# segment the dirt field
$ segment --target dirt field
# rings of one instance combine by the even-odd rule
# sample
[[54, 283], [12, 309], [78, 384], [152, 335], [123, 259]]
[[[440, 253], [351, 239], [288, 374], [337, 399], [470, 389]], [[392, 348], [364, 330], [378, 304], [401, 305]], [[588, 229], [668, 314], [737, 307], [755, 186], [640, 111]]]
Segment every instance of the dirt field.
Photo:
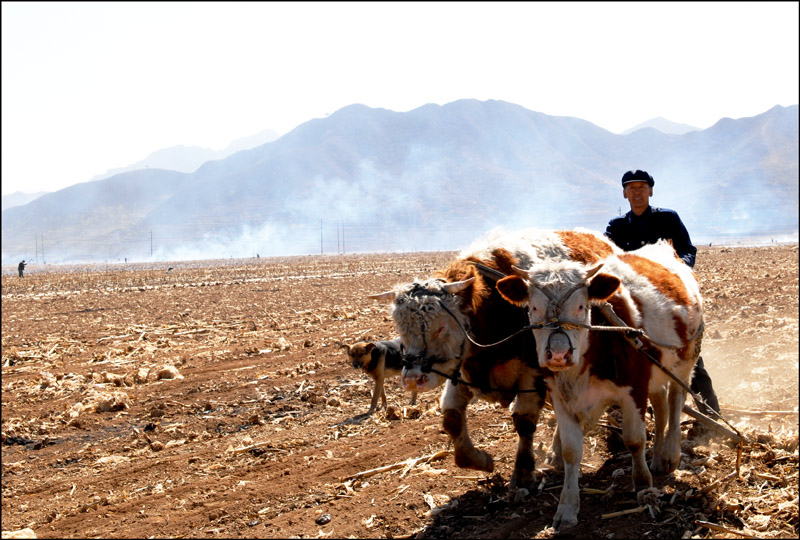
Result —
[[[58, 266], [17, 278], [15, 269], [5, 268], [2, 283], [2, 531], [30, 528], [39, 538], [58, 537], [548, 538], [561, 484], [561, 476], [542, 469], [540, 486], [531, 492], [507, 492], [516, 441], [508, 410], [480, 402], [470, 405], [468, 421], [474, 442], [494, 455], [496, 471], [491, 475], [455, 467], [441, 423], [437, 393], [422, 394], [416, 407], [410, 407], [395, 378], [388, 382], [389, 410], [359, 419], [369, 406], [372, 381], [349, 365], [339, 342], [395, 337], [385, 306], [366, 297], [402, 281], [428, 276], [454, 256], [453, 252], [239, 260], [155, 265]], [[798, 537], [798, 246], [756, 248], [700, 248], [696, 270], [705, 296], [706, 330], [702, 355], [717, 388], [725, 417], [746, 436], [737, 477], [737, 448], [727, 438], [689, 438], [692, 422], [686, 417], [681, 468], [669, 477], [655, 477], [658, 493], [641, 502], [629, 488], [630, 458], [607, 420], [587, 437], [582, 470], [580, 523], [567, 538]], [[536, 434], [538, 467], [551, 443], [555, 416], [546, 409]]]

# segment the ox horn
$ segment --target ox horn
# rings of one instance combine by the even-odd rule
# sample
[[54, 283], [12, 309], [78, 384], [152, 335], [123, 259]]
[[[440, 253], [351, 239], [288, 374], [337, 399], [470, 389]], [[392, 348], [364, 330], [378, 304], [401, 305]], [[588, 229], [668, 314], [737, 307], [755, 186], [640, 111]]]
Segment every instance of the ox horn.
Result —
[[446, 283], [441, 286], [446, 291], [451, 294], [455, 294], [463, 290], [469, 286], [475, 279], [475, 277], [470, 277], [468, 279], [456, 282]]
[[587, 271], [586, 279], [587, 281], [591, 279], [602, 267], [605, 263], [601, 263], [596, 266], [592, 268]]
[[512, 272], [515, 276], [516, 275], [525, 279], [529, 279], [529, 275], [528, 271], [520, 268], [514, 265], [512, 265]]
[[392, 290], [381, 293], [372, 295], [368, 295], [368, 298], [386, 302], [394, 301], [396, 297], [395, 291]]

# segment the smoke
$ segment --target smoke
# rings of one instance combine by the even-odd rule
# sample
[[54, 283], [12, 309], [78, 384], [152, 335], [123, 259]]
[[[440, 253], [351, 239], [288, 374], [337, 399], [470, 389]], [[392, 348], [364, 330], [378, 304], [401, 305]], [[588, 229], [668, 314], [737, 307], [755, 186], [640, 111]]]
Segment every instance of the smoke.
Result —
[[[774, 235], [798, 234], [798, 173], [795, 114], [788, 127], [771, 136], [772, 124], [766, 122], [757, 135], [747, 136], [754, 127], [734, 122], [679, 136], [663, 136], [652, 130], [617, 137], [577, 119], [562, 119], [508, 108], [508, 103], [469, 101], [393, 117], [393, 124], [363, 122], [366, 108], [348, 110], [361, 114], [347, 121], [344, 112], [322, 133], [318, 122], [276, 142], [265, 152], [252, 151], [206, 167], [193, 177], [191, 188], [169, 196], [153, 210], [150, 190], [140, 202], [141, 215], [128, 213], [123, 224], [112, 207], [87, 205], [79, 219], [71, 215], [45, 229], [49, 260], [194, 260], [215, 258], [346, 253], [459, 250], [492, 228], [586, 228], [603, 232], [610, 219], [630, 210], [618, 180], [627, 169], [646, 169], [656, 178], [652, 205], [672, 209], [681, 216], [695, 244], [767, 233]], [[42, 216], [64, 214], [65, 201], [50, 212], [36, 212], [14, 228], [4, 225], [3, 260], [36, 257], [38, 248], [29, 234], [43, 225]], [[162, 185], [154, 180], [149, 189]]]
[[798, 186], [796, 180], [791, 183], [771, 183], [758, 168], [744, 158], [738, 162], [726, 165], [732, 171], [724, 180], [713, 177], [711, 170], [720, 171], [716, 166], [699, 166], [682, 162], [662, 163], [650, 170], [656, 180], [651, 205], [675, 210], [681, 217], [695, 245], [713, 241], [717, 243], [730, 239], [767, 235], [778, 236], [796, 234], [798, 227]]
[[[484, 178], [461, 178], [470, 166], [429, 147], [414, 145], [401, 162], [382, 167], [370, 158], [359, 161], [349, 176], [325, 177], [319, 174], [309, 181], [302, 200], [282, 201], [282, 220], [250, 223], [204, 235], [199, 239], [161, 247], [152, 254], [155, 260], [189, 260], [240, 257], [380, 252], [458, 251], [489, 230], [497, 227], [512, 230], [532, 227], [562, 229], [582, 227], [603, 232], [609, 220], [630, 209], [616, 177], [586, 171], [583, 181], [569, 181], [576, 173], [550, 164], [531, 169], [529, 164], [509, 162], [485, 172]], [[656, 180], [651, 205], [677, 210], [695, 243], [720, 242], [720, 236], [739, 237], [776, 229], [780, 223], [765, 208], [774, 197], [764, 193], [758, 182], [736, 177], [736, 189], [708, 177], [707, 168], [667, 162], [631, 165], [649, 170]]]

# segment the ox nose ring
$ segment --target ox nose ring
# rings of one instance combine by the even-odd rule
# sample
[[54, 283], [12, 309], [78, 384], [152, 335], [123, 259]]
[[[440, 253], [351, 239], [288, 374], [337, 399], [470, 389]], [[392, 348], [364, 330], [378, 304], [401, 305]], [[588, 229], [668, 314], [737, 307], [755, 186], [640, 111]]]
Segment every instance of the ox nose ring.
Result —
[[559, 353], [567, 352], [571, 353], [574, 349], [572, 346], [568, 336], [563, 330], [559, 329], [551, 334], [548, 339], [546, 351], [549, 353], [554, 350]]

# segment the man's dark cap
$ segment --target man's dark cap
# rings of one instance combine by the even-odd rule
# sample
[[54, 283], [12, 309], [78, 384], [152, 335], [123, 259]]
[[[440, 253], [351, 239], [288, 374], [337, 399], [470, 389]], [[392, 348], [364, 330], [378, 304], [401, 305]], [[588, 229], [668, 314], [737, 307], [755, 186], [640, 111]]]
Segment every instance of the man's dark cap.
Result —
[[634, 171], [628, 171], [623, 175], [621, 180], [623, 187], [628, 183], [635, 182], [647, 182], [650, 187], [654, 187], [654, 180], [652, 176], [645, 171], [639, 170]]

